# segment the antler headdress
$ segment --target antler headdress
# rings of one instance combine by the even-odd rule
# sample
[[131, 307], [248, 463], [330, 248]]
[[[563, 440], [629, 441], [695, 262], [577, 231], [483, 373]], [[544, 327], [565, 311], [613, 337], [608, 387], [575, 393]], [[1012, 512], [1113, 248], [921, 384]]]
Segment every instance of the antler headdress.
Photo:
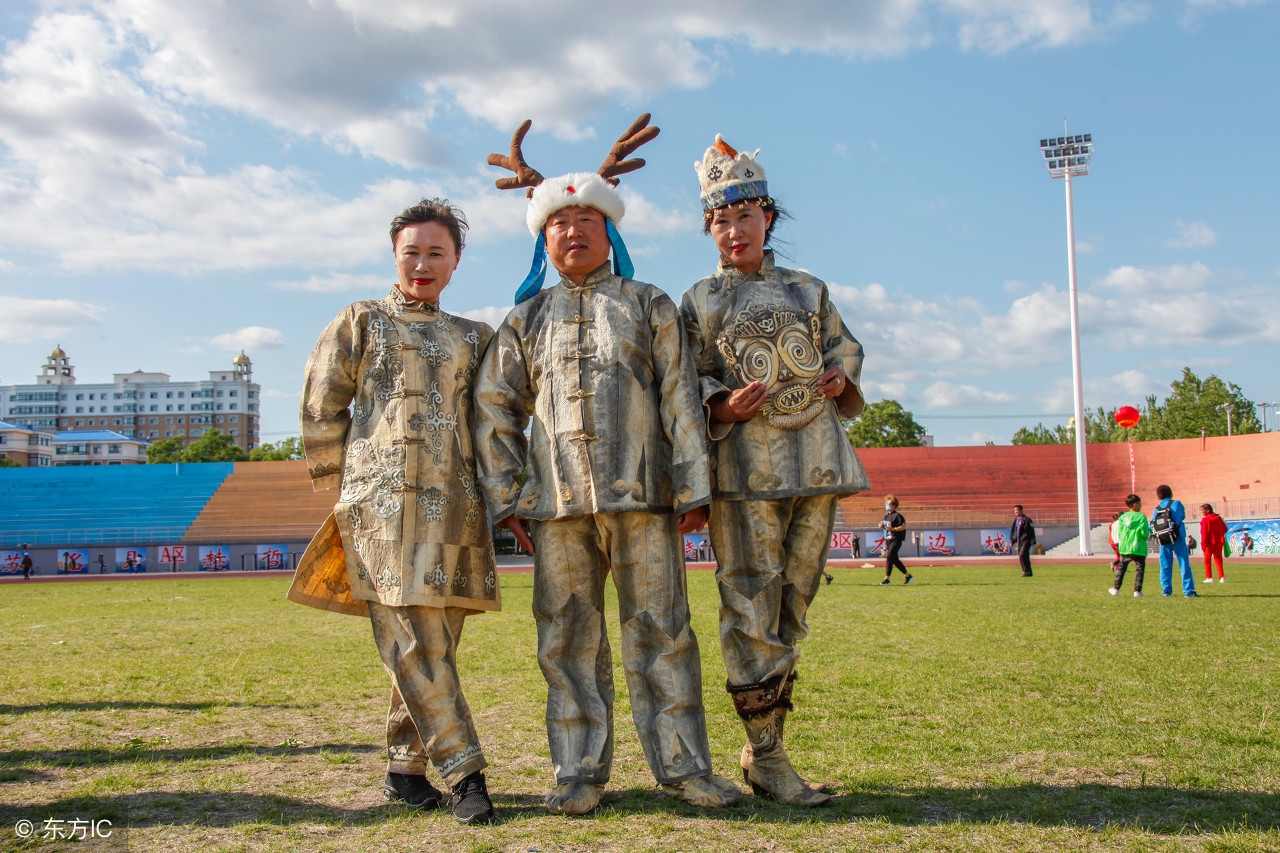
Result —
[[546, 255], [543, 228], [548, 218], [557, 211], [570, 206], [593, 207], [606, 216], [606, 227], [612, 248], [614, 273], [628, 278], [634, 275], [634, 267], [616, 226], [625, 215], [625, 206], [615, 187], [619, 184], [619, 176], [638, 170], [646, 164], [644, 159], [629, 156], [660, 133], [659, 127], [649, 126], [650, 114], [646, 113], [637, 118], [613, 145], [607, 157], [595, 173], [574, 173], [547, 179], [527, 163], [522, 151], [523, 141], [533, 122], [526, 120], [513, 133], [509, 155], [489, 154], [487, 163], [510, 170], [514, 176], [497, 179], [494, 185], [499, 189], [528, 188], [529, 205], [526, 220], [531, 233], [537, 238], [531, 271], [516, 293], [516, 305], [540, 292], [546, 273]]

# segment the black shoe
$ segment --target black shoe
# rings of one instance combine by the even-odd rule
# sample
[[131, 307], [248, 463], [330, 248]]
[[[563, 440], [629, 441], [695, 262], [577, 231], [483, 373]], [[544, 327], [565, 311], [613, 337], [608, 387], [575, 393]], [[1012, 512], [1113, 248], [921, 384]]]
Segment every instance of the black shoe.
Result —
[[484, 774], [478, 771], [467, 776], [453, 788], [450, 803], [453, 816], [457, 822], [468, 825], [491, 823], [494, 818], [494, 810], [488, 794]]
[[825, 579], [827, 585], [830, 585], [834, 579], [833, 575], [828, 573], [824, 575]]
[[1033, 576], [1032, 572], [1024, 572], [1020, 575], [1023, 577], [1031, 577]]
[[892, 582], [890, 580], [887, 576], [885, 579], [881, 581], [880, 585], [888, 585]]
[[903, 583], [904, 583], [904, 585], [910, 584], [913, 579], [913, 575], [909, 574], [908, 574], [905, 579]]
[[402, 801], [407, 805], [428, 810], [440, 807], [444, 800], [444, 795], [430, 783], [424, 775], [399, 774], [389, 772], [384, 780], [383, 789], [384, 798], [389, 802]]

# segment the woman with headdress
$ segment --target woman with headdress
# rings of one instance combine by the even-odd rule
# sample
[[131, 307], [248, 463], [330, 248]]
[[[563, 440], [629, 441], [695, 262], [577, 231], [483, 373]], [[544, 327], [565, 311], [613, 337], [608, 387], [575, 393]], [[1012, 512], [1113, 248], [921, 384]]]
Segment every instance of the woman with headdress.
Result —
[[771, 196], [757, 156], [736, 152], [719, 136], [696, 167], [700, 182], [705, 232], [712, 236], [721, 256], [716, 273], [698, 282], [684, 295], [681, 312], [700, 380], [715, 475], [709, 532], [718, 561], [721, 644], [728, 675], [727, 687], [748, 736], [741, 761], [745, 778], [755, 792], [791, 804], [810, 806], [826, 803], [830, 796], [804, 782], [792, 767], [782, 742], [796, 676], [797, 642], [807, 634], [805, 616], [823, 575], [839, 497], [868, 488], [867, 477], [842, 427], [841, 418], [857, 418], [865, 404], [858, 384], [864, 351], [845, 326], [823, 282], [805, 272], [776, 266], [768, 241], [782, 212]]

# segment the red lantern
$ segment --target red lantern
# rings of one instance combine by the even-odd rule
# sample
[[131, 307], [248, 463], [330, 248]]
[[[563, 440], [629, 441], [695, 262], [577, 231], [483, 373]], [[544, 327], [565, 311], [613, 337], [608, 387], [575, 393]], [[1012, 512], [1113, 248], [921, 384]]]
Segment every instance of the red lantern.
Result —
[[1129, 406], [1122, 406], [1116, 412], [1114, 418], [1116, 423], [1123, 428], [1129, 429], [1137, 425], [1141, 417], [1140, 413], [1135, 407]]

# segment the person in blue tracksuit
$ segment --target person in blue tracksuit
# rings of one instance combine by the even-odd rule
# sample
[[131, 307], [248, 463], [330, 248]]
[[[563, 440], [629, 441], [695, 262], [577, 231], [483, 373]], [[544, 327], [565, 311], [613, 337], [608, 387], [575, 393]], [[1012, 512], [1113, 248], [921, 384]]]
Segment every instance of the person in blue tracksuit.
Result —
[[1151, 523], [1154, 530], [1156, 523], [1156, 518], [1164, 508], [1168, 508], [1176, 525], [1176, 537], [1172, 544], [1161, 543], [1159, 555], [1160, 563], [1160, 580], [1163, 596], [1172, 595], [1172, 564], [1176, 556], [1180, 568], [1184, 597], [1197, 597], [1186, 538], [1185, 519], [1185, 509], [1181, 501], [1174, 499], [1171, 487], [1167, 485], [1159, 485], [1156, 491], [1159, 502], [1151, 517]]

